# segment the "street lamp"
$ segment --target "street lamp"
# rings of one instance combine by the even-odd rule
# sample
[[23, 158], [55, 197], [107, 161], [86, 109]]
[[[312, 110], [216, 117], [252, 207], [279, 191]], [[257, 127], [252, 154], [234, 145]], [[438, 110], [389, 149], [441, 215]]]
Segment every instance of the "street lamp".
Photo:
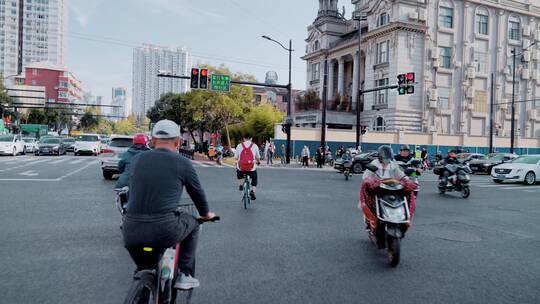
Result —
[[292, 52], [294, 51], [292, 48], [292, 40], [289, 40], [289, 48], [287, 48], [281, 43], [265, 35], [262, 35], [262, 38], [273, 42], [278, 44], [285, 50], [289, 52], [289, 69], [288, 96], [287, 115], [288, 119], [286, 123], [287, 136], [286, 155], [286, 163], [288, 164], [290, 163], [291, 149], [291, 121], [290, 123], [291, 118], [292, 90], [291, 70], [292, 58]]
[[361, 32], [362, 28], [361, 23], [367, 20], [367, 16], [363, 15], [360, 11], [354, 14], [354, 20], [358, 20], [358, 58], [357, 62], [358, 66], [358, 89], [357, 93], [356, 114], [356, 149], [360, 149], [361, 123], [361, 109], [360, 107], [362, 98], [362, 94], [360, 94], [362, 90], [361, 75], [360, 76], [361, 70], [360, 71], [361, 63]]
[[[516, 48], [514, 47], [511, 52], [513, 57], [513, 65], [512, 86], [512, 92], [511, 113], [511, 144], [510, 153], [514, 153], [515, 131], [515, 84], [516, 62], [516, 56], [520, 56], [524, 54], [523, 52], [519, 54], [516, 54]], [[525, 51], [536, 44], [538, 42], [536, 41], [532, 43], [527, 47], [525, 48], [522, 50]]]

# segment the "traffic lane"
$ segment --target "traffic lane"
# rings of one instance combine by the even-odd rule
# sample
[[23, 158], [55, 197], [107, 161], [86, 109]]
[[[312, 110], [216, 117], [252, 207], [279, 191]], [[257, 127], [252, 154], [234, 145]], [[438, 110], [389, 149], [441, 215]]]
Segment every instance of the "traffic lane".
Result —
[[91, 164], [98, 164], [98, 159], [94, 157], [77, 157], [63, 156], [59, 157], [47, 156], [41, 156], [39, 157], [34, 157], [18, 161], [17, 163], [1, 164], [0, 167], [0, 181], [19, 181], [19, 179], [58, 179], [70, 174], [74, 174], [73, 172]]
[[[403, 242], [403, 260], [396, 270], [389, 269], [383, 255], [368, 242], [359, 211], [356, 209], [358, 182], [347, 182], [339, 175], [326, 174], [319, 184], [315, 182], [317, 177], [305, 172], [290, 173], [293, 178], [283, 178], [284, 173], [276, 170], [260, 170], [261, 185], [255, 207], [246, 211], [241, 209], [239, 199], [222, 202], [223, 220], [219, 228], [205, 228], [199, 253], [201, 288], [197, 293], [197, 301], [229, 303], [269, 303], [297, 301], [301, 303], [356, 303], [363, 298], [383, 302], [398, 301], [408, 303], [466, 303], [472, 300], [499, 303], [513, 299], [523, 303], [535, 303], [537, 292], [527, 283], [538, 281], [534, 276], [537, 269], [525, 269], [523, 261], [534, 259], [535, 242], [528, 239], [520, 239], [511, 234], [500, 237], [500, 232], [472, 224], [478, 222], [474, 216], [464, 217], [468, 212], [456, 204], [446, 206], [455, 213], [455, 219], [466, 223], [441, 226], [448, 220], [439, 208], [429, 208], [430, 204], [439, 202], [441, 198], [421, 196], [414, 225]], [[269, 193], [263, 181], [268, 180], [271, 171], [278, 176], [271, 181], [279, 186]], [[461, 239], [451, 240], [442, 233], [453, 235], [464, 234]], [[466, 235], [468, 231], [481, 236], [481, 240]], [[507, 251], [507, 246], [513, 246], [510, 255], [499, 254]], [[433, 216], [441, 216], [443, 222], [434, 221]], [[232, 191], [223, 196], [239, 196]], [[511, 287], [505, 287], [504, 281], [512, 282]], [[443, 226], [438, 234], [433, 227]], [[489, 264], [484, 261], [494, 255]], [[308, 194], [304, 195], [299, 190], [307, 190]], [[279, 193], [290, 197], [284, 200]], [[335, 185], [336, 191], [329, 190]], [[499, 269], [506, 271], [500, 275]], [[387, 286], [396, 286], [389, 290]]]
[[[75, 298], [80, 303], [120, 303], [127, 292], [128, 284], [133, 270], [130, 259], [122, 245], [122, 241], [119, 227], [120, 217], [114, 205], [113, 183], [104, 181], [100, 176], [99, 166], [93, 166], [59, 183], [35, 183], [29, 192], [27, 183], [13, 183], [8, 187], [2, 187], [2, 194], [0, 230], [1, 238], [0, 255], [3, 261], [0, 266], [4, 273], [11, 274], [0, 278], [0, 286], [7, 287], [1, 299], [7, 303], [72, 303]], [[24, 292], [20, 291], [24, 285]]]

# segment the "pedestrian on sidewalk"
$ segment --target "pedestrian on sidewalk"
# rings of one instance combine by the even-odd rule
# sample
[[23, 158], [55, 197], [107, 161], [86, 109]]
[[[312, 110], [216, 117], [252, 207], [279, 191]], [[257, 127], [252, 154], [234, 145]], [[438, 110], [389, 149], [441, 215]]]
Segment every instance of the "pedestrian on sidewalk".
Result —
[[323, 148], [321, 147], [319, 147], [316, 152], [316, 156], [317, 168], [321, 168], [323, 167], [324, 159], [324, 155]]
[[305, 144], [303, 148], [302, 151], [302, 167], [309, 167], [309, 163], [310, 153], [309, 148]]
[[267, 165], [273, 165], [273, 159], [274, 155], [275, 147], [274, 143], [270, 140], [268, 143], [267, 156]]
[[280, 157], [281, 161], [281, 164], [284, 165], [286, 164], [286, 148], [285, 144], [282, 144], [281, 147], [281, 153]]

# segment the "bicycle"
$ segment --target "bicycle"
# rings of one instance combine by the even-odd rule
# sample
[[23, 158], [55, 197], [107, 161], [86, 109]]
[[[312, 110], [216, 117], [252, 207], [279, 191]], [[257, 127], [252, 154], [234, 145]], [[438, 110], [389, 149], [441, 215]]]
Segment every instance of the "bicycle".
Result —
[[[130, 255], [137, 265], [138, 270], [134, 276], [134, 280], [129, 290], [126, 298], [123, 304], [147, 303], [164, 304], [168, 304], [179, 303], [184, 303], [189, 304], [191, 300], [193, 289], [178, 289], [174, 288], [178, 275], [177, 264], [181, 250], [180, 243], [178, 243], [169, 248], [164, 248], [142, 247], [129, 250]], [[217, 216], [208, 220], [196, 218], [200, 225], [206, 222], [212, 222], [219, 221], [221, 217]]]
[[251, 178], [248, 176], [250, 175], [245, 174], [243, 185], [243, 195], [242, 200], [244, 208], [245, 209], [247, 209], [247, 206], [250, 205], [251, 201], [250, 193], [251, 185]]

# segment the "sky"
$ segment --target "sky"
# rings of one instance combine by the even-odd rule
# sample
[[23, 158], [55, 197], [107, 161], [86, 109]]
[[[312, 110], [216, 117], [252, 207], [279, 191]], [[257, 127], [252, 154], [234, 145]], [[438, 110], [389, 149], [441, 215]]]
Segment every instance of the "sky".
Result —
[[[205, 63], [215, 65], [224, 64], [235, 72], [241, 72], [254, 75], [260, 81], [264, 81], [266, 72], [272, 70], [278, 73], [280, 83], [286, 84], [288, 80], [288, 53], [276, 44], [260, 37], [266, 35], [287, 45], [290, 38], [293, 42], [292, 82], [294, 88], [305, 89], [306, 77], [306, 64], [300, 57], [305, 54], [307, 27], [315, 19], [318, 8], [318, 0], [116, 0], [112, 1], [100, 0], [69, 0], [68, 67], [83, 83], [84, 90], [103, 97], [105, 103], [110, 103], [112, 87], [119, 86], [127, 87], [131, 96], [132, 62], [133, 48], [144, 43], [149, 43], [172, 47], [184, 46], [193, 52], [193, 65]], [[352, 10], [350, 1], [341, 0], [339, 6], [346, 5], [346, 15], [349, 19]]]

